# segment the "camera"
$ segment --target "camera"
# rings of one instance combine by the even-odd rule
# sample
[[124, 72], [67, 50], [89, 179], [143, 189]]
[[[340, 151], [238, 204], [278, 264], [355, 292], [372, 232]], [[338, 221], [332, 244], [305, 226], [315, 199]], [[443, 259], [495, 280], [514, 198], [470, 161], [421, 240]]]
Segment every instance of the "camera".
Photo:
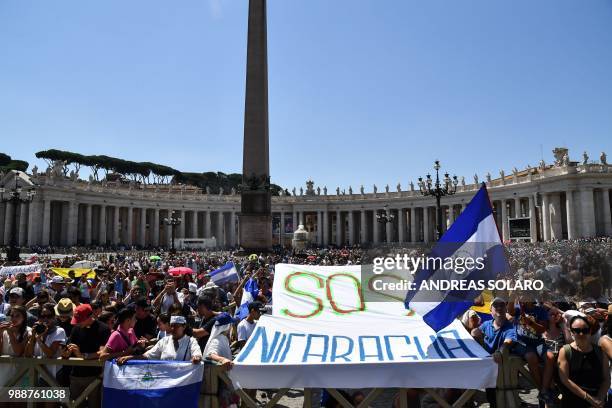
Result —
[[45, 332], [46, 331], [46, 327], [44, 324], [40, 323], [36, 323], [32, 328], [36, 334], [41, 334]]

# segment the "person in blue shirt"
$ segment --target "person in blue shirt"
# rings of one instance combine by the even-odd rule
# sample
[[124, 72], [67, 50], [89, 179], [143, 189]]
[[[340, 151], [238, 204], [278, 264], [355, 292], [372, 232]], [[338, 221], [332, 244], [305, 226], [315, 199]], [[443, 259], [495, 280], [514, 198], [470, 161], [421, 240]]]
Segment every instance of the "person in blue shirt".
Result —
[[507, 309], [507, 302], [501, 298], [497, 297], [492, 301], [491, 310], [492, 320], [485, 321], [480, 327], [472, 330], [472, 336], [476, 339], [481, 341], [485, 350], [493, 355], [494, 360], [498, 363], [501, 361], [501, 352], [504, 348], [513, 346], [517, 339], [517, 334], [514, 325], [508, 320], [506, 315]]
[[543, 307], [537, 306], [531, 299], [523, 299], [515, 306], [513, 316], [513, 323], [516, 327], [517, 337], [519, 345], [514, 348], [514, 353], [524, 358], [528, 364], [529, 370], [539, 390], [542, 390], [542, 378], [540, 366], [540, 360], [546, 356], [546, 347], [543, 334], [546, 330], [548, 323], [548, 313]]
[[[496, 296], [491, 303], [491, 314], [494, 319], [486, 321], [478, 328], [473, 329], [471, 334], [476, 340], [480, 341], [487, 352], [491, 353], [495, 362], [499, 364], [501, 361], [501, 353], [505, 348], [512, 349], [517, 343], [517, 335], [515, 327], [507, 318], [507, 303], [505, 299]], [[495, 388], [486, 389], [487, 398], [491, 407], [496, 407], [496, 401]]]

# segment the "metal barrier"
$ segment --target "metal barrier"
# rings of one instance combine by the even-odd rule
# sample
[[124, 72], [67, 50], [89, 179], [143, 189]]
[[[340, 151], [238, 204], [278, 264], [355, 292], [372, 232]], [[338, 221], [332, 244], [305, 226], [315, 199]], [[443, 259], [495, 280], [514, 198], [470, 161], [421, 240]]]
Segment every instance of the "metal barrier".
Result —
[[[27, 375], [30, 386], [35, 387], [39, 376], [47, 382], [50, 387], [59, 387], [57, 380], [48, 372], [46, 365], [104, 367], [104, 362], [96, 360], [86, 360], [74, 358], [66, 359], [17, 358], [8, 356], [0, 356], [0, 364], [17, 364], [18, 368], [16, 373], [3, 387], [12, 387]], [[496, 400], [498, 408], [519, 408], [521, 404], [518, 384], [519, 374], [524, 375], [533, 385], [533, 381], [525, 366], [525, 362], [520, 357], [512, 356], [504, 351], [499, 368], [496, 391]], [[202, 386], [200, 396], [199, 405], [208, 408], [219, 408], [219, 386], [221, 382], [225, 383], [228, 387], [232, 387], [232, 383], [225, 370], [221, 366], [206, 360]], [[291, 390], [287, 388], [278, 390], [270, 400], [264, 405], [255, 400], [246, 390], [238, 389], [234, 391], [240, 396], [244, 406], [251, 408], [272, 407]], [[434, 389], [424, 389], [442, 408], [458, 408], [463, 406], [472, 399], [478, 390], [465, 390], [455, 402], [450, 404]], [[359, 406], [352, 405], [337, 389], [329, 388], [326, 390], [345, 408], [364, 408], [371, 404], [382, 392], [383, 388], [371, 389]], [[85, 400], [89, 394], [102, 384], [102, 375], [85, 388], [81, 394], [67, 404], [68, 408], [75, 408]], [[303, 408], [312, 408], [312, 397], [314, 389], [304, 389], [303, 398]], [[399, 389], [399, 408], [408, 408], [408, 389]], [[34, 403], [28, 402], [28, 408], [34, 408]]]
[[[0, 358], [0, 364], [15, 364], [18, 366], [16, 374], [6, 383], [1, 386], [12, 387], [27, 375], [30, 387], [36, 387], [37, 383], [37, 379], [39, 376], [49, 384], [48, 387], [60, 387], [53, 375], [50, 374], [46, 367], [49, 365], [74, 366], [103, 367], [104, 362], [97, 360], [87, 360], [72, 358], [68, 359], [28, 358], [19, 358], [2, 355]], [[85, 388], [81, 394], [75, 399], [66, 404], [70, 408], [75, 408], [85, 400], [97, 387], [102, 385], [102, 377], [100, 376]], [[34, 403], [29, 401], [27, 404], [28, 408], [34, 408]]]

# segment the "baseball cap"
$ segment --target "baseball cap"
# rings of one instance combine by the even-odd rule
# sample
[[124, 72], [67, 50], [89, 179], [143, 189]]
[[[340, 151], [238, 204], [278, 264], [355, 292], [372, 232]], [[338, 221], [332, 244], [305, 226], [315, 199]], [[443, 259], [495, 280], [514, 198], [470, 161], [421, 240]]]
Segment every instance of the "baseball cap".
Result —
[[170, 324], [186, 324], [186, 320], [184, 316], [179, 315], [175, 315], [170, 317]]
[[70, 298], [61, 298], [55, 308], [56, 315], [61, 316], [72, 316], [74, 308], [74, 305]]
[[197, 284], [196, 284], [192, 282], [191, 281], [188, 285], [189, 289], [189, 292], [194, 293], [196, 293], [198, 288], [197, 289]]
[[75, 308], [74, 311], [73, 317], [70, 324], [74, 325], [78, 324], [86, 320], [90, 317], [91, 317], [93, 312], [91, 306], [88, 304], [81, 304]]
[[492, 300], [491, 305], [493, 305], [503, 303], [503, 304], [507, 304], [507, 302], [504, 298], [500, 297], [496, 297]]
[[20, 287], [15, 287], [10, 290], [9, 295], [17, 295], [21, 297], [23, 297], [24, 293], [24, 290]]
[[55, 276], [51, 279], [51, 283], [55, 283], [64, 284], [65, 282], [63, 277], [59, 276]]

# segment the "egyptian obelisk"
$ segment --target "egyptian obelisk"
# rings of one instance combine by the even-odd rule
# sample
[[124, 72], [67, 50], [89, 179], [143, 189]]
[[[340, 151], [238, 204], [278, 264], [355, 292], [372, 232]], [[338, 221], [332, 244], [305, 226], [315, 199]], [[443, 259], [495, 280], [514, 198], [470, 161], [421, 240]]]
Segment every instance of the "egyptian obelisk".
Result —
[[267, 50], [266, 0], [249, 0], [246, 84], [243, 159], [243, 182], [241, 190], [241, 212], [239, 216], [240, 244], [245, 250], [267, 250], [272, 247], [271, 202], [269, 167], [268, 87]]

